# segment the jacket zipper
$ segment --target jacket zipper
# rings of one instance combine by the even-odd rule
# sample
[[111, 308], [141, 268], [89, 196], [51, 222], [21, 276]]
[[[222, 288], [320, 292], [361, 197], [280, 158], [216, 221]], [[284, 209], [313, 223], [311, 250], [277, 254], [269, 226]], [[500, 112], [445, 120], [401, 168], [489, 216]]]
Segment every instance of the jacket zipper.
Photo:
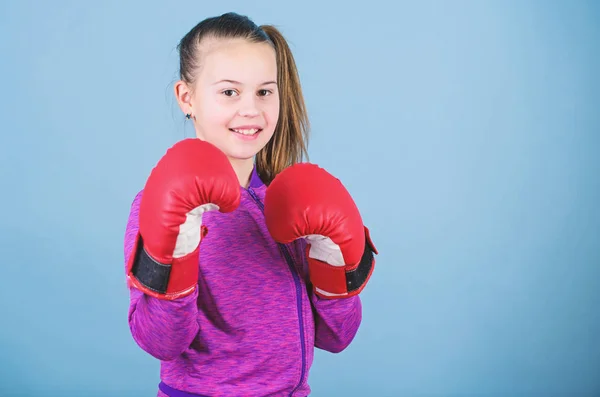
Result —
[[[301, 339], [302, 363], [300, 381], [290, 394], [291, 397], [293, 394], [301, 385], [305, 375], [306, 357], [306, 350], [304, 332], [303, 316], [301, 295], [301, 285], [295, 265], [287, 246], [277, 243], [290, 269], [295, 283], [296, 291], [296, 300], [299, 319], [299, 324]], [[264, 206], [260, 199], [250, 187], [247, 190], [262, 212], [264, 213]]]

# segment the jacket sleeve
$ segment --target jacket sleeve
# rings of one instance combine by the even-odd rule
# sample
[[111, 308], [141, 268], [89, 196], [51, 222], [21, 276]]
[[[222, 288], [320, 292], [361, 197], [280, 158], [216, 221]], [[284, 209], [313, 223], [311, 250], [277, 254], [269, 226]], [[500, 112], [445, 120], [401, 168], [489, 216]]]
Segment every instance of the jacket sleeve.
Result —
[[[144, 351], [161, 360], [173, 360], [189, 347], [199, 330], [197, 319], [198, 308], [196, 302], [198, 293], [197, 288], [192, 294], [173, 301], [160, 300], [147, 295], [131, 286], [128, 314], [129, 327], [134, 340]], [[124, 245], [125, 267], [130, 256], [134, 250], [133, 246], [139, 229], [139, 211], [142, 192], [136, 195], [132, 204], [125, 232]]]
[[[315, 315], [315, 347], [334, 353], [338, 353], [347, 348], [357, 334], [362, 318], [362, 305], [358, 295], [353, 297], [338, 299], [324, 299], [310, 292]], [[313, 286], [308, 286], [311, 290]]]
[[362, 304], [358, 295], [353, 297], [338, 299], [328, 299], [322, 298], [315, 294], [311, 283], [308, 276], [308, 264], [306, 254], [306, 242], [302, 239], [297, 239], [295, 249], [296, 257], [302, 265], [298, 270], [305, 281], [313, 309], [313, 313], [315, 324], [315, 346], [320, 349], [334, 353], [338, 353], [346, 349], [356, 336], [362, 320]]

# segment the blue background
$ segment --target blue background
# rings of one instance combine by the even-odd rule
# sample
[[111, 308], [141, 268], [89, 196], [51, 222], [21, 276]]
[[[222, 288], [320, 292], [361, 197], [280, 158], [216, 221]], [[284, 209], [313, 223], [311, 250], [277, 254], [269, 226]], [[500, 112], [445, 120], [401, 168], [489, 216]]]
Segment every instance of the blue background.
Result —
[[10, 1], [0, 4], [0, 157], [1, 187], [0, 390], [1, 396], [153, 396], [158, 382], [158, 362], [135, 345], [127, 326], [128, 297], [123, 276], [123, 236], [130, 203], [156, 161], [173, 142], [192, 134], [172, 95], [172, 83], [177, 79], [177, 41], [201, 19], [232, 10], [247, 14], [258, 23], [275, 23], [289, 39], [299, 67], [313, 128], [309, 157], [340, 178], [355, 197], [380, 251], [375, 275], [363, 295], [364, 322], [353, 344], [341, 355], [317, 352], [310, 378], [314, 396], [597, 396], [600, 392], [600, 148], [600, 6], [594, 1], [511, 1], [405, 2], [369, 1], [350, 6], [348, 2], [144, 1]]

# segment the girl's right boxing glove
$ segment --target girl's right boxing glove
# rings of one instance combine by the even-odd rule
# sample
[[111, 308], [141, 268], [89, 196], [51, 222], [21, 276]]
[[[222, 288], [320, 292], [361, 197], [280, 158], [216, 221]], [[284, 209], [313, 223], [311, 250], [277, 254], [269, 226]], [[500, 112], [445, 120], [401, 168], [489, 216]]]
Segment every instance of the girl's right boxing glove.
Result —
[[202, 215], [205, 211], [216, 210], [223, 212], [231, 212], [240, 205], [240, 185], [237, 177], [225, 154], [213, 145], [195, 138], [181, 140], [172, 146], [160, 160], [152, 171], [145, 185], [139, 211], [139, 230], [134, 247], [126, 268], [128, 284], [155, 298], [170, 300], [189, 295], [194, 291], [198, 281], [200, 241], [208, 230], [202, 224]]

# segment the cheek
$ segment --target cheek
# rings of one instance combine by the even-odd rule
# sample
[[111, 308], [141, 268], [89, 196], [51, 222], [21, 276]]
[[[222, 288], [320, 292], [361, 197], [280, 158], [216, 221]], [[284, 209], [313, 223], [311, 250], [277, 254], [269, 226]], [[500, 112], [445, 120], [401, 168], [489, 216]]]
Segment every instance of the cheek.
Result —
[[267, 120], [270, 125], [270, 127], [274, 129], [279, 117], [280, 112], [280, 108], [279, 99], [276, 99], [269, 102], [266, 107], [265, 112], [267, 119]]
[[199, 106], [201, 110], [201, 118], [197, 119], [198, 123], [205, 126], [209, 126], [213, 128], [218, 126], [222, 127], [228, 123], [232, 116], [232, 110], [226, 105], [221, 103], [213, 97], [206, 97], [199, 101]]

